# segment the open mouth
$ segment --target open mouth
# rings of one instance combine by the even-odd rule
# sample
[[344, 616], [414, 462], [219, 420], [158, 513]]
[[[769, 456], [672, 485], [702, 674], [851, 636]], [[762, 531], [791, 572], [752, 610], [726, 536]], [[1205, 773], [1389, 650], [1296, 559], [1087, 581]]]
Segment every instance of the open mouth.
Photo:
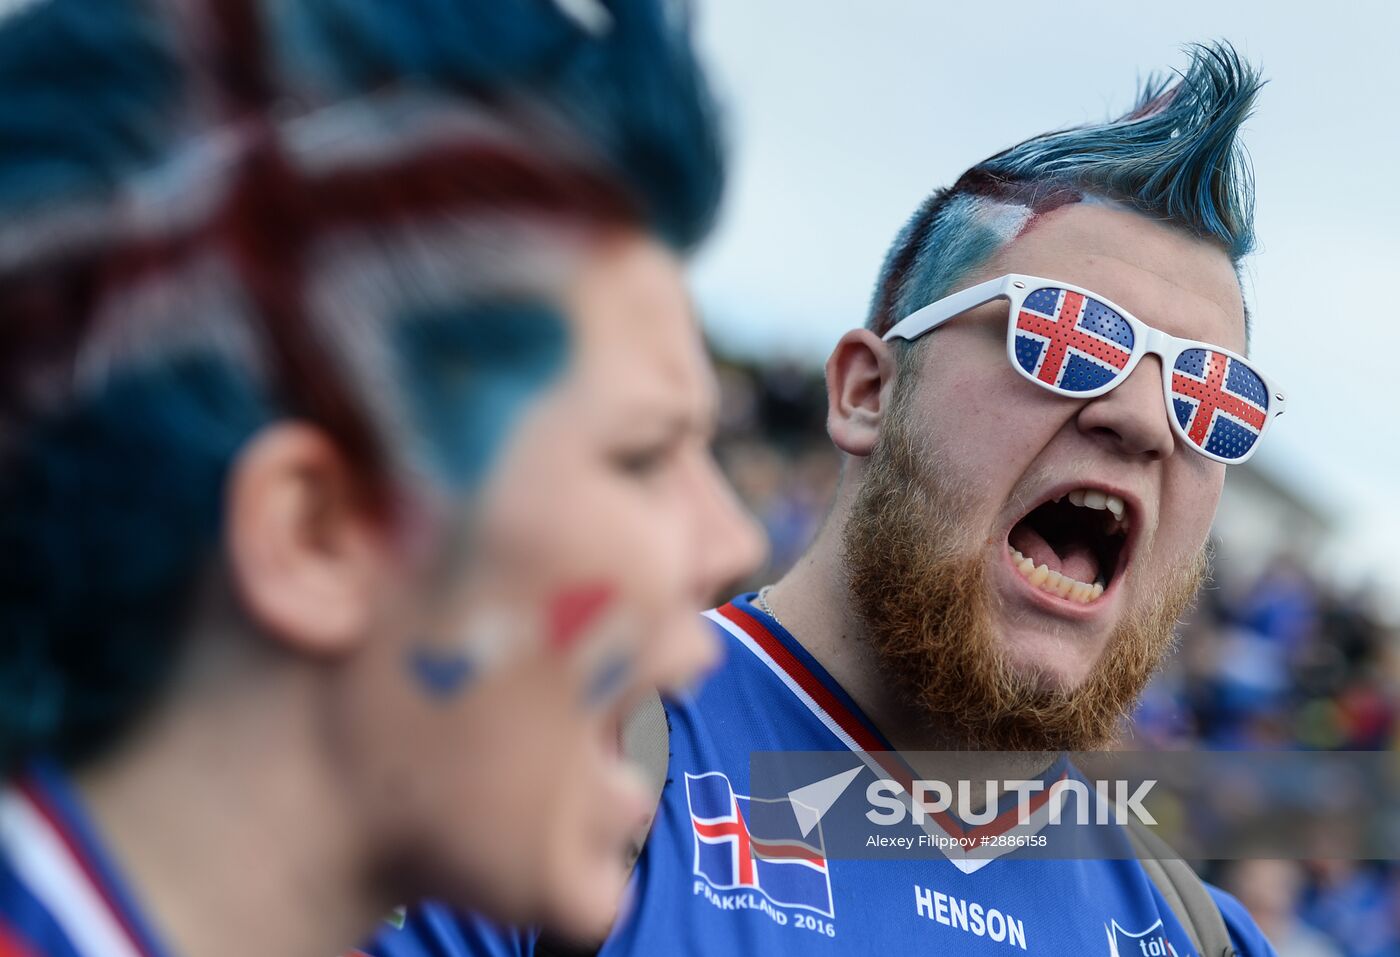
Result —
[[1122, 498], [1099, 489], [1085, 487], [1072, 490], [1033, 509], [1012, 527], [1007, 537], [1007, 546], [1017, 571], [1033, 586], [1042, 591], [1082, 604], [1090, 604], [1101, 597], [1125, 564], [1130, 518], [1126, 504]]

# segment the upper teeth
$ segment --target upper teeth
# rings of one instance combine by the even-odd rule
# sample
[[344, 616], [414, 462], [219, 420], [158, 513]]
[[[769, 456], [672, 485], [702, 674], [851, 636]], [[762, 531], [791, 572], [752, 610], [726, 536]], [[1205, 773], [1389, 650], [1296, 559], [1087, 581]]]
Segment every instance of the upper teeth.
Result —
[[1094, 489], [1077, 489], [1068, 493], [1068, 497], [1071, 503], [1077, 506], [1110, 511], [1118, 522], [1126, 527], [1124, 517], [1126, 509], [1124, 501], [1119, 497]]

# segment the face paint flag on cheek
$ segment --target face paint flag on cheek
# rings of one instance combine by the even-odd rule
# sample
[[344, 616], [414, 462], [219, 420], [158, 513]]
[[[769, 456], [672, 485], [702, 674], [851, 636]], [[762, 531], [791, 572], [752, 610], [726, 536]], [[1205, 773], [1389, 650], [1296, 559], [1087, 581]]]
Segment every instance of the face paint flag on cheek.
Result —
[[419, 646], [410, 651], [408, 657], [408, 668], [419, 687], [433, 697], [438, 698], [454, 697], [472, 679], [477, 669], [469, 657], [460, 651]]
[[631, 654], [618, 651], [610, 654], [595, 668], [587, 686], [584, 697], [585, 706], [592, 710], [600, 710], [613, 700], [625, 685], [633, 670]]
[[432, 698], [446, 700], [472, 688], [509, 656], [528, 654], [542, 643], [547, 654], [559, 657], [575, 657], [585, 676], [581, 698], [586, 710], [599, 710], [611, 702], [626, 686], [634, 671], [638, 629], [615, 600], [615, 590], [611, 585], [592, 583], [563, 589], [546, 604], [542, 621], [537, 617], [533, 626], [519, 617], [500, 612], [476, 614], [458, 641], [446, 643], [423, 639], [407, 652], [405, 666], [415, 685]]
[[499, 611], [487, 611], [474, 615], [458, 640], [449, 642], [435, 641], [425, 637], [417, 642], [408, 652], [405, 659], [405, 667], [415, 685], [433, 699], [445, 700], [457, 696], [476, 684], [514, 650], [518, 652], [528, 631], [526, 624], [519, 616]]
[[587, 673], [581, 700], [584, 709], [595, 712], [604, 709], [622, 693], [634, 673], [638, 627], [615, 600], [615, 589], [608, 584], [596, 583], [563, 590], [549, 606], [550, 646], [558, 652], [571, 653], [576, 649]]
[[613, 603], [614, 591], [611, 586], [603, 584], [591, 584], [568, 589], [558, 594], [550, 604], [548, 615], [549, 643], [554, 650], [566, 650], [587, 633], [589, 629], [608, 609]]

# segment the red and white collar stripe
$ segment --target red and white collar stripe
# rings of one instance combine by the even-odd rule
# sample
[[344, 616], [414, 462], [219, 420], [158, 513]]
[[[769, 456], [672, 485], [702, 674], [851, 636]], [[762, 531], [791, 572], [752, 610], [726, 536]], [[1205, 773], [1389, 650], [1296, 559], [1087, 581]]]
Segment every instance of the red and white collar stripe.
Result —
[[[804, 664], [761, 619], [733, 601], [703, 613], [739, 641], [773, 672], [805, 707], [876, 774], [901, 784], [907, 798], [913, 787], [913, 771], [867, 721], [842, 702], [825, 681]], [[995, 837], [1010, 833], [1029, 834], [1040, 830], [1048, 817], [1049, 788], [1032, 798], [1030, 822], [1018, 826], [1016, 808], [1011, 808], [987, 824], [969, 828], [947, 813], [928, 814], [925, 825], [948, 837]], [[996, 846], [993, 852], [981, 847], [973, 857], [955, 847], [940, 846], [950, 861], [966, 874], [974, 872], [1015, 847], [1010, 842]]]
[[0, 845], [17, 876], [46, 909], [79, 953], [96, 957], [157, 957], [140, 944], [140, 939], [84, 849], [82, 841], [33, 781], [25, 781], [0, 791]]

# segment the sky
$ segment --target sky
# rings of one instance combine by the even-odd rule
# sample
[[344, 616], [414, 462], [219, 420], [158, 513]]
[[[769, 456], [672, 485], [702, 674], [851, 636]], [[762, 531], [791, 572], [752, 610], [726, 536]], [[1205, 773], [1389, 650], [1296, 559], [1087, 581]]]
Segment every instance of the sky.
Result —
[[1269, 79], [1243, 135], [1256, 174], [1258, 252], [1245, 262], [1244, 286], [1255, 323], [1251, 354], [1288, 392], [1288, 411], [1274, 424], [1254, 461], [1336, 517], [1341, 534], [1322, 562], [1345, 581], [1375, 576], [1400, 597], [1400, 562], [1391, 557], [1400, 534], [1400, 333], [1393, 287], [1400, 287], [1400, 131], [1394, 37], [1400, 32], [1400, 4], [1347, 1], [1323, 5], [1181, 1], [1169, 4], [798, 0], [697, 0], [698, 39], [726, 110], [732, 148], [731, 185], [718, 231], [695, 261], [694, 285], [708, 331], [723, 351], [820, 363], [843, 331], [862, 322], [878, 265], [893, 235], [927, 194], [980, 159], [1038, 132], [1110, 118], [1131, 106], [1139, 81], [1154, 71], [1185, 68], [1184, 44], [1221, 38], [1231, 41]]
[[[1259, 251], [1245, 263], [1245, 290], [1256, 320], [1251, 354], [1288, 392], [1288, 411], [1273, 426], [1255, 461], [1336, 517], [1341, 535], [1321, 562], [1344, 579], [1381, 578], [1400, 604], [1400, 562], [1392, 558], [1400, 533], [1400, 333], [1392, 287], [1400, 284], [1400, 124], [1393, 120], [1400, 97], [1394, 38], [1400, 31], [1400, 4], [1363, 0], [1316, 4], [1174, 0], [1172, 4], [940, 0], [695, 0], [700, 43], [726, 108], [733, 149], [730, 188], [718, 232], [697, 258], [693, 275], [700, 308], [714, 341], [726, 352], [820, 363], [843, 331], [862, 322], [876, 271], [891, 238], [926, 195], [978, 160], [1035, 133], [1115, 116], [1130, 106], [1139, 81], [1153, 71], [1183, 67], [1185, 43], [1224, 37], [1261, 68], [1269, 81], [1244, 134], [1257, 176]], [[1, 16], [32, 0], [0, 0]]]

